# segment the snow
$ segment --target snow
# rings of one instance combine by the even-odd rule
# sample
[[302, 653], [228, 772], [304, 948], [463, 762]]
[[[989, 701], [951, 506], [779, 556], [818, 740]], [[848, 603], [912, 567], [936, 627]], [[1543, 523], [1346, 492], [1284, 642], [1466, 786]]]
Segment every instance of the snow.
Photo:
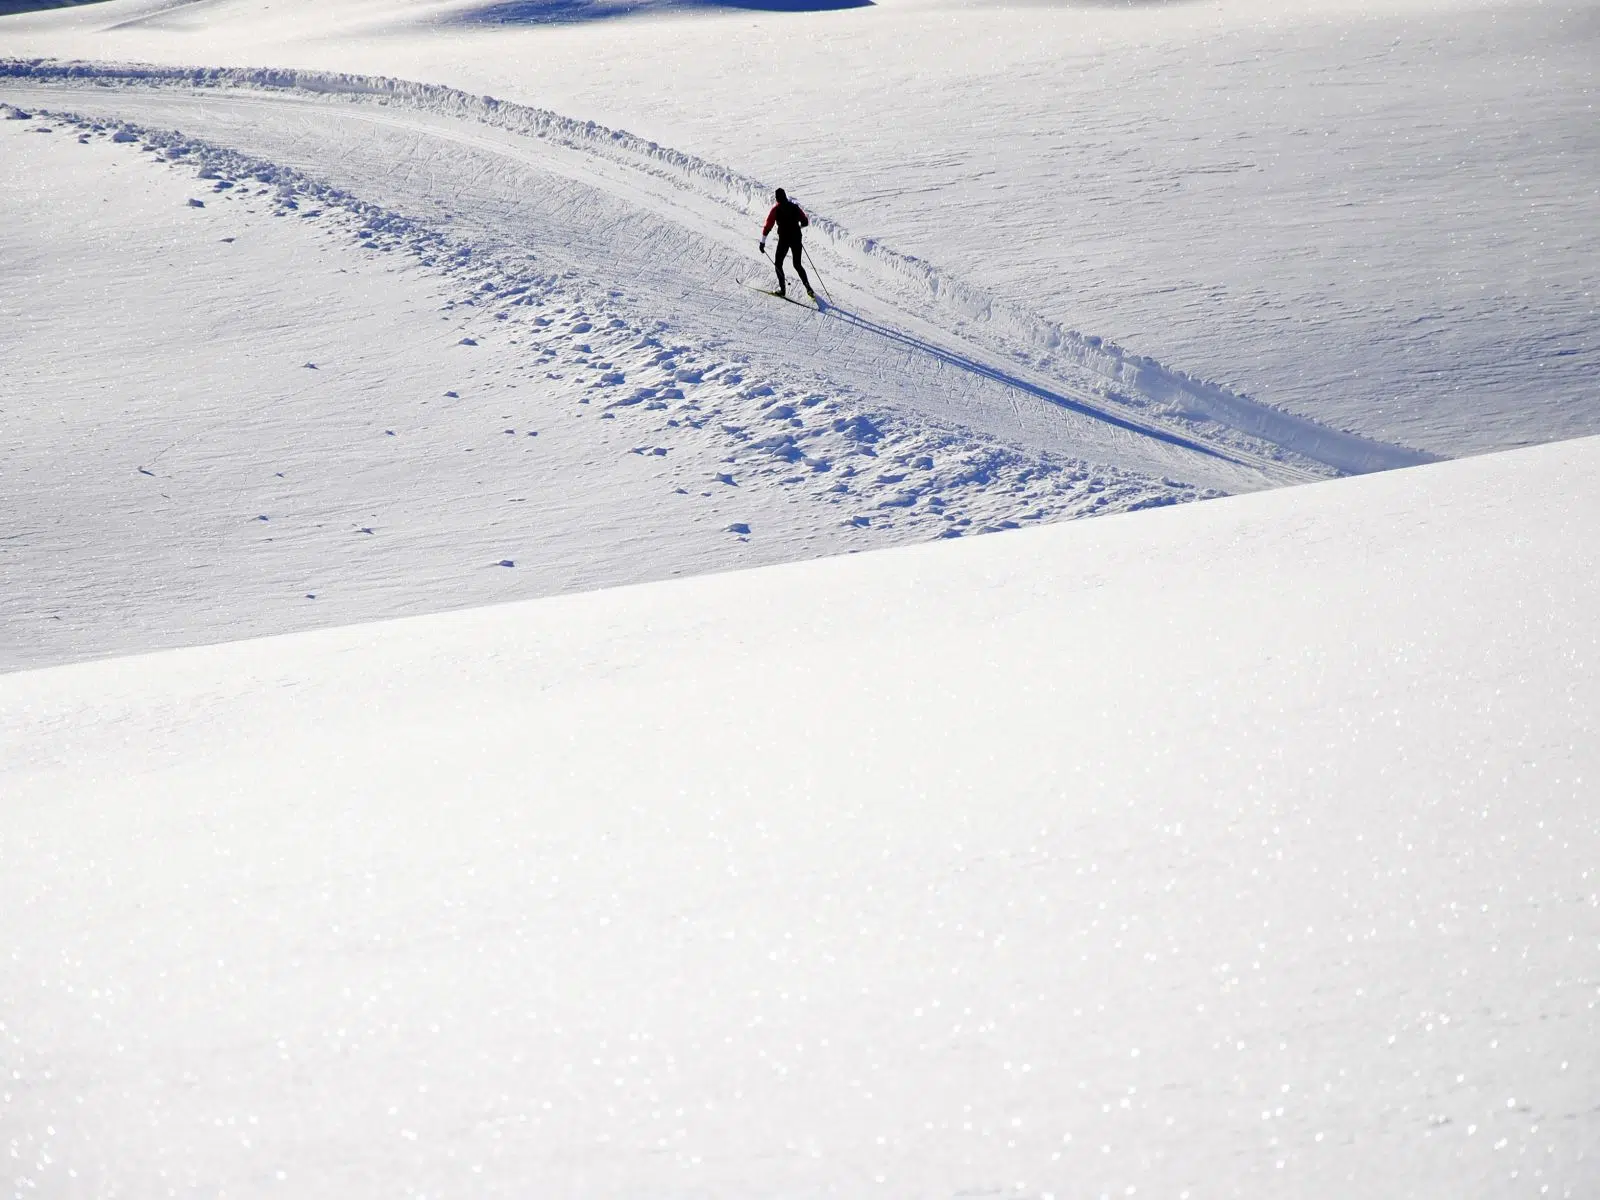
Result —
[[[1114, 512], [1600, 430], [1593, 406], [1593, 146], [1585, 10], [1455, 5], [1447, 27], [1427, 5], [1371, 13], [1322, 2], [1291, 18], [1248, 9], [962, 11], [893, 5], [813, 13], [673, 14], [633, 20], [508, 21], [504, 6], [214, 3], [172, 6], [116, 1], [6, 19], [5, 53], [182, 62], [170, 69], [9, 59], [3, 96], [91, 139], [75, 160], [19, 122], [0, 123], [26, 187], [6, 190], [6, 253], [80, 264], [6, 277], [0, 301], [25, 336], [4, 363], [20, 403], [0, 412], [7, 468], [0, 483], [21, 535], [8, 539], [0, 662], [12, 668], [607, 586]], [[53, 213], [111, 189], [143, 145], [175, 157], [172, 174], [239, 171], [267, 181], [244, 195], [160, 184], [194, 221], [108, 203], [99, 249], [163, 304], [137, 303], [114, 325], [94, 316], [102, 292], [89, 251]], [[750, 244], [774, 180], [785, 180], [816, 216], [809, 247], [833, 305], [825, 320], [755, 294], [771, 277]], [[60, 479], [59, 381], [80, 378], [104, 403], [75, 417], [97, 432]], [[751, 46], [800, 21], [783, 90], [750, 87]], [[201, 371], [177, 368], [195, 345], [167, 332], [248, 306], [260, 319], [212, 322]], [[896, 47], [895, 121], [876, 102], [886, 46]], [[1397, 133], [1427, 142], [1431, 175], [1395, 158]], [[319, 351], [279, 353], [280, 332], [320, 328]], [[393, 234], [379, 260], [357, 235], [375, 213]], [[238, 229], [225, 261], [207, 241], [220, 220]], [[86, 544], [105, 565], [86, 577], [71, 549]], [[248, 424], [222, 420], [235, 394], [252, 407]], [[170, 252], [179, 227], [197, 239], [193, 256]], [[123, 158], [93, 146], [116, 128]]]
[[[1596, 6], [1510, 0], [1121, 5], [711, 0], [109, 0], [0, 16], [0, 1012], [0, 1130], [13, 1197], [208, 1196], [1589, 1196], [1596, 1186], [1600, 819], [1595, 818], [1597, 349]], [[776, 183], [805, 204], [821, 306], [777, 302], [754, 240]]]
[[1407, 471], [985, 538], [0, 677], [7, 805], [3, 998], [17, 1194], [338, 1195], [1366, 1195], [1585, 1196], [1594, 1182], [1597, 962], [1596, 670], [1594, 518], [1600, 438]]
[[1593, 4], [1415, 0], [1159, 5], [1032, 4], [1003, 7], [897, 0], [839, 11], [775, 12], [709, 5], [650, 20], [595, 19], [581, 6], [518, 4], [523, 21], [482, 21], [507, 5], [472, 2], [292, 4], [279, 0], [213, 0], [202, 6], [117, 4], [114, 17], [85, 9], [17, 20], [11, 53], [230, 66], [289, 66], [427, 80], [602, 122], [790, 189], [844, 225], [1045, 317], [1328, 424], [1447, 456], [1600, 431], [1593, 407], [1596, 223], [1600, 138], [1593, 115], [1600, 32]]
[[[1079, 334], [1004, 320], [984, 301], [979, 323], [955, 320], [947, 302], [978, 300], [924, 267], [833, 228], [834, 245], [857, 256], [829, 264], [831, 302], [820, 315], [759, 296], [731, 228], [758, 188], [719, 169], [544, 114], [388, 81], [258, 72], [194, 79], [110, 68], [11, 66], [34, 119], [1, 124], [27, 173], [7, 223], [20, 257], [43, 245], [69, 270], [17, 275], [9, 284], [21, 334], [12, 376], [25, 402], [6, 413], [19, 536], [6, 549], [22, 582], [3, 603], [16, 616], [10, 666], [304, 628], [1128, 509], [1421, 460], [1421, 455], [1307, 423]], [[61, 548], [75, 530], [104, 528], [112, 512], [119, 531], [95, 539], [104, 563], [74, 604], [81, 569]], [[63, 427], [57, 399], [63, 379], [96, 399]], [[149, 205], [112, 204], [122, 186], [111, 164], [152, 190]], [[59, 479], [61, 433], [99, 435], [73, 450], [74, 473]], [[119, 321], [100, 312], [108, 276], [127, 281]], [[172, 361], [172, 342], [206, 351], [200, 370]], [[158, 183], [137, 168], [141, 155], [178, 175]], [[470, 182], [440, 199], [439, 166]], [[1036, 337], [1031, 352], [1007, 347], [1011, 327]], [[485, 569], [507, 558], [522, 565], [514, 578]], [[167, 306], [143, 299], [153, 278]], [[185, 234], [197, 252], [173, 254]]]
[[[106, 125], [80, 144], [69, 127], [14, 121], [3, 128], [30, 185], [11, 192], [5, 239], [30, 269], [9, 278], [16, 333], [5, 489], [20, 535], [5, 548], [18, 580], [4, 599], [11, 666], [493, 601], [820, 553], [889, 541], [1194, 495], [1197, 490], [995, 444], [995, 439], [874, 416], [865, 392], [707, 347], [708, 343], [560, 273], [507, 273], [471, 245], [459, 261], [431, 235], [297, 182], [293, 174], [177, 145], [181, 164], [164, 173], [139, 162], [162, 138], [117, 143]], [[93, 544], [97, 570], [87, 574], [71, 546]], [[486, 569], [507, 556], [521, 564], [514, 579]], [[735, 520], [757, 531], [743, 544], [725, 536]], [[89, 312], [95, 353], [83, 354]], [[83, 183], [85, 159], [103, 167]]]

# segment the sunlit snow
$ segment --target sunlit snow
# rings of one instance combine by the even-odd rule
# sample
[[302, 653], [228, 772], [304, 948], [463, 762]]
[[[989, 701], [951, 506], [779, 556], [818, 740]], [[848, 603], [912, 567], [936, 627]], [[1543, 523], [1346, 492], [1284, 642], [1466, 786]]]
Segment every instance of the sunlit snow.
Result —
[[[987, 5], [957, 0], [109, 0], [72, 6], [0, 2], [0, 742], [0, 1170], [10, 1197], [1300, 1197], [1600, 1195], [1600, 809], [1596, 809], [1600, 471], [1598, 7], [1499, 0]], [[777, 184], [804, 203], [819, 308], [777, 300], [756, 237]]]

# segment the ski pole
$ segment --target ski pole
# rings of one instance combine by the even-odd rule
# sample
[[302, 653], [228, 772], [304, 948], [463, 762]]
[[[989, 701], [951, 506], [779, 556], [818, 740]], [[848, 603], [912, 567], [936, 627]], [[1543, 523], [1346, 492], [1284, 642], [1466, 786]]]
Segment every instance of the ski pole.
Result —
[[818, 269], [816, 268], [814, 260], [810, 254], [808, 249], [802, 247], [807, 262], [810, 266], [812, 272], [817, 276], [818, 284], [825, 298], [830, 305], [833, 303], [831, 296], [827, 289]]

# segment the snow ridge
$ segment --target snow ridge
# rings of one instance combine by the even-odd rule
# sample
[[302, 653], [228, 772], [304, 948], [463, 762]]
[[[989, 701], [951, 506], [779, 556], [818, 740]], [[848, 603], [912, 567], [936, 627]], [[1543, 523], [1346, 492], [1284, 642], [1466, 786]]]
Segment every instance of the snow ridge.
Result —
[[[1215, 382], [1198, 379], [1098, 337], [1080, 333], [996, 297], [916, 257], [893, 250], [875, 238], [858, 236], [827, 216], [816, 216], [811, 225], [842, 255], [896, 284], [907, 297], [957, 317], [957, 330], [970, 337], [980, 331], [1017, 361], [1047, 372], [1058, 364], [1071, 364], [1110, 383], [1105, 398], [1128, 409], [1175, 419], [1211, 421], [1347, 473], [1363, 473], [1433, 462], [1437, 456], [1341, 431], [1252, 399]], [[547, 110], [431, 84], [379, 76], [277, 68], [174, 67], [10, 59], [0, 61], [0, 78], [192, 87], [288, 90], [396, 105], [466, 119], [595, 154], [719, 202], [744, 215], [761, 213], [772, 190], [767, 184], [701, 158], [592, 121], [582, 121]]]

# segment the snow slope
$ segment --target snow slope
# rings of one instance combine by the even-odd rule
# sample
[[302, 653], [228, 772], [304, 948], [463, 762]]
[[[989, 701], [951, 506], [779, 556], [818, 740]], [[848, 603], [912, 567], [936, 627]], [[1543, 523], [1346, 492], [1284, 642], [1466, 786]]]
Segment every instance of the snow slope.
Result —
[[[0, 664], [13, 667], [560, 592], [1146, 506], [1598, 430], [1595, 393], [1593, 63], [1593, 7], [1399, 2], [1378, 11], [1325, 0], [1288, 15], [1248, 6], [980, 9], [903, 2], [815, 12], [515, 4], [115, 0], [0, 20], [0, 54], [163, 60], [183, 70], [6, 61], [0, 99], [100, 128], [80, 151], [6, 122], [5, 255], [35, 268], [0, 278], [0, 304], [15, 335], [0, 350], [0, 496], [10, 517], [0, 549]], [[755, 295], [767, 278], [750, 238], [772, 182], [789, 182], [819, 217], [810, 250], [836, 304], [826, 320]], [[242, 187], [139, 182], [146, 206], [113, 204], [138, 150]], [[122, 284], [114, 321], [103, 313], [108, 272]], [[135, 141], [96, 149], [114, 128]]]
[[755, 178], [788, 185], [840, 224], [1063, 327], [1083, 330], [1270, 404], [1381, 440], [1448, 456], [1599, 431], [1595, 281], [1600, 134], [1594, 116], [1600, 29], [1595, 3], [1309, 0], [1306, 4], [980, 5], [901, 0], [831, 11], [831, 4], [649, 6], [547, 3], [210, 0], [201, 6], [118, 0], [0, 23], [0, 48], [10, 53], [203, 65], [288, 66], [424, 80], [604, 122]]
[[[110, 0], [1, 21], [0, 136], [0, 670], [0, 1127], [12, 1196], [1171, 1196], [1591, 1196], [1600, 1185], [1596, 597], [1599, 438], [1284, 489], [1280, 486], [1597, 430], [1595, 6], [1430, 0], [1117, 6], [675, 0]], [[767, 298], [752, 241], [769, 185], [783, 182], [820, 217], [809, 242], [833, 302], [821, 313]], [[956, 536], [1148, 506], [1163, 509], [974, 540]], [[332, 625], [344, 627], [84, 663], [73, 660]]]
[[14, 527], [4, 543], [6, 664], [14, 667], [445, 608], [1154, 505], [1418, 460], [1423, 456], [1306, 422], [1026, 315], [824, 219], [818, 226], [832, 303], [821, 314], [759, 296], [759, 271], [736, 246], [756, 222], [765, 189], [711, 164], [546, 113], [413, 84], [283, 72], [171, 73], [12, 64], [5, 137], [15, 173], [3, 235], [19, 270], [0, 287], [16, 336], [7, 349], [3, 493]]
[[[0, 665], [10, 668], [626, 583], [1122, 510], [1596, 431], [1596, 253], [1593, 5], [1397, 1], [1380, 9], [1319, 0], [1288, 14], [1255, 6], [939, 7], [903, 0], [854, 8], [440, 3], [111, 0], [0, 19], [0, 54], [185, 63], [169, 69], [5, 59], [0, 95], [57, 123], [0, 122], [5, 144], [0, 250], [29, 269], [0, 276], [0, 505]], [[835, 306], [825, 319], [756, 295], [769, 278], [751, 243], [770, 184], [783, 181], [819, 216], [809, 247]], [[139, 156], [173, 162], [164, 183], [129, 169]]]
[[0, 834], [0, 1103], [14, 1196], [1004, 1196], [1587, 1197], [1597, 1186], [1600, 960], [1595, 518], [1600, 439], [1045, 529], [374, 625], [13, 674], [1, 679]]

